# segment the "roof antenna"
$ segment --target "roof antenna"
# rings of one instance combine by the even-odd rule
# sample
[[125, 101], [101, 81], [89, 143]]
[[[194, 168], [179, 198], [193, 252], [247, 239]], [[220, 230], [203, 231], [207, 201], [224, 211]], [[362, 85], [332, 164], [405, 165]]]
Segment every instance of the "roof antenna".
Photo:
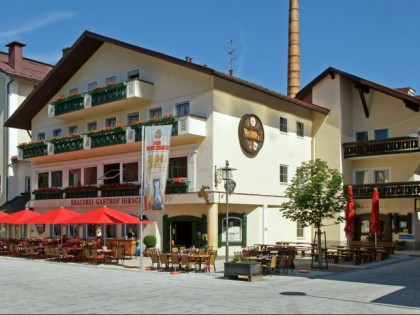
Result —
[[233, 76], [233, 71], [234, 73], [233, 66], [233, 61], [237, 59], [237, 54], [236, 56], [237, 49], [233, 47], [233, 40], [228, 40], [228, 46], [226, 51], [229, 56], [229, 60], [226, 63], [226, 68], [229, 68], [229, 72], [230, 76]]

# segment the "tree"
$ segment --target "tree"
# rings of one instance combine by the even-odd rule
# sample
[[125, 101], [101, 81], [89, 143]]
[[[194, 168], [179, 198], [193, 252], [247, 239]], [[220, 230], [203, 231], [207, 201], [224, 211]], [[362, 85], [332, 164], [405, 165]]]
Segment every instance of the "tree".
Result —
[[317, 246], [318, 250], [318, 268], [322, 269], [321, 230], [323, 224], [323, 220], [329, 218], [336, 219], [338, 223], [344, 219], [338, 214], [344, 209], [345, 201], [342, 184], [343, 180], [342, 174], [338, 170], [329, 168], [327, 162], [320, 159], [316, 159], [307, 162], [303, 162], [301, 166], [297, 168], [296, 173], [285, 193], [289, 201], [282, 203], [280, 211], [282, 211], [284, 217], [293, 221], [301, 223], [303, 227], [312, 226], [316, 228], [318, 236], [318, 242]]

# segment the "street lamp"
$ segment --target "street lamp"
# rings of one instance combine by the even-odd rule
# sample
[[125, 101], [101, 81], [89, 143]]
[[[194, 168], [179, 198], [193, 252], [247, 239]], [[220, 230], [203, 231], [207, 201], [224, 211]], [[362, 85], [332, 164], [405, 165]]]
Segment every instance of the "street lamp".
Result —
[[225, 258], [226, 262], [228, 262], [229, 252], [229, 239], [228, 235], [229, 221], [228, 200], [228, 195], [232, 193], [233, 193], [234, 189], [235, 189], [236, 185], [235, 181], [233, 180], [232, 171], [235, 171], [236, 169], [229, 167], [229, 163], [226, 159], [226, 165], [224, 168], [220, 168], [219, 171], [221, 171], [222, 175], [222, 180], [226, 181], [224, 186], [226, 193], [226, 218], [225, 220], [226, 224], [225, 237], [226, 251]]

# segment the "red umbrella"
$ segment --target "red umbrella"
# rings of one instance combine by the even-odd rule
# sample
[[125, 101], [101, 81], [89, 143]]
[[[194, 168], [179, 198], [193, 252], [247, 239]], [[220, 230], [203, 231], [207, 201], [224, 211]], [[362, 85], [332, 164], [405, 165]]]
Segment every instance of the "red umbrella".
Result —
[[59, 208], [54, 210], [52, 210], [34, 217], [28, 219], [21, 223], [30, 223], [34, 224], [38, 223], [43, 224], [63, 224], [64, 221], [68, 220], [80, 215], [80, 214], [74, 211], [62, 207]]
[[23, 210], [22, 210], [9, 215], [3, 220], [2, 219], [2, 223], [17, 224], [24, 224], [24, 221], [40, 215], [40, 214], [31, 210], [27, 209]]
[[376, 248], [377, 239], [377, 235], [381, 233], [381, 228], [379, 218], [379, 196], [378, 189], [374, 188], [372, 201], [372, 205], [370, 223], [370, 233], [374, 235], [375, 235], [375, 246]]
[[[105, 206], [100, 208], [99, 208], [69, 219], [64, 221], [65, 224], [71, 223], [88, 224], [139, 224], [140, 222], [139, 218]], [[144, 220], [143, 223], [147, 224]]]
[[355, 230], [354, 223], [355, 212], [354, 211], [354, 202], [353, 191], [352, 186], [348, 186], [348, 200], [346, 201], [345, 220], [345, 225], [344, 230], [347, 236], [348, 245], [350, 245], [350, 241], [352, 238]]
[[4, 222], [2, 221], [5, 220], [6, 220], [9, 215], [10, 214], [8, 214], [4, 212], [0, 212], [0, 223], [6, 223]]
[[[139, 218], [105, 206], [100, 208], [99, 208], [80, 215], [65, 221], [65, 223], [93, 224], [139, 224], [140, 222]], [[143, 224], [151, 224], [152, 222], [147, 221], [143, 221]], [[104, 233], [104, 242], [106, 245], [106, 233]]]

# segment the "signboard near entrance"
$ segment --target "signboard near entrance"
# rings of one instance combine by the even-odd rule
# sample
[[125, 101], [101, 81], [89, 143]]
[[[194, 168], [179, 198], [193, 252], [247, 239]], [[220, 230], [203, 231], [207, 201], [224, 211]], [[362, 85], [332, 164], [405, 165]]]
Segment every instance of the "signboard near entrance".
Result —
[[414, 240], [414, 235], [412, 234], [399, 234], [399, 239], [408, 240]]

